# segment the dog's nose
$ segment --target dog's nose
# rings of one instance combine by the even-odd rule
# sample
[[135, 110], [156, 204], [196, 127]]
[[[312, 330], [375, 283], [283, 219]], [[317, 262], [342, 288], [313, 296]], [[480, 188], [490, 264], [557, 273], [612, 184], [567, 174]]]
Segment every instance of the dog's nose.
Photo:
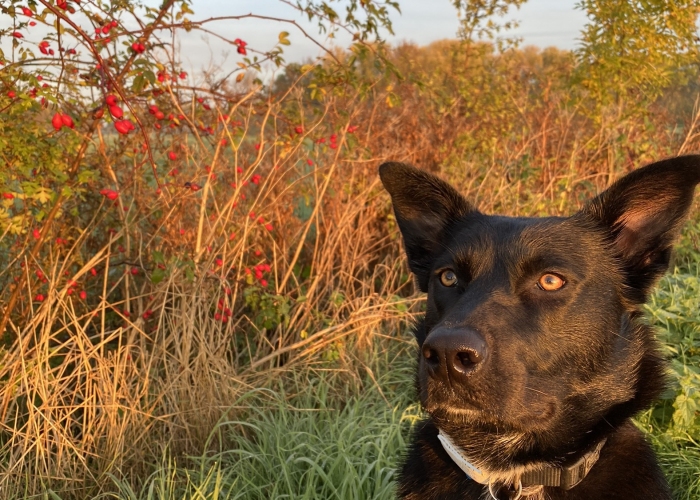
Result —
[[441, 378], [449, 375], [457, 378], [470, 375], [482, 365], [488, 354], [487, 346], [483, 337], [476, 331], [466, 328], [454, 328], [438, 327], [429, 334], [422, 347], [422, 354], [431, 376]]

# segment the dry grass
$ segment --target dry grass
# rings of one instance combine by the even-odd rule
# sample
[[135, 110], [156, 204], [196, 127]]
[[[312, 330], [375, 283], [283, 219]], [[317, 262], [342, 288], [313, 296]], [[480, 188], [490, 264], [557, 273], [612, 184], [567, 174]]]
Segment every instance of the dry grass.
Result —
[[[411, 161], [435, 169], [438, 164], [483, 210], [525, 214], [567, 213], [616, 174], [653, 157], [695, 148], [697, 119], [690, 119], [685, 136], [656, 136], [653, 146], [622, 151], [615, 139], [624, 132], [632, 149], [642, 137], [637, 122], [594, 124], [566, 103], [564, 89], [556, 87], [556, 73], [547, 73], [553, 91], [534, 97], [515, 80], [504, 82], [505, 102], [492, 104], [511, 122], [505, 131], [501, 122], [481, 123], [456, 102], [449, 108], [441, 98], [400, 81], [395, 89], [403, 104], [388, 109], [386, 81], [378, 74], [372, 86], [310, 103], [305, 88], [293, 87], [278, 99], [268, 100], [253, 93], [237, 96], [220, 115], [222, 123], [213, 137], [202, 136], [196, 127], [152, 138], [163, 151], [177, 151], [177, 162], [159, 161], [160, 176], [173, 181], [157, 196], [151, 174], [133, 174], [143, 163], [136, 139], [127, 144], [96, 134], [85, 157], [121, 194], [114, 205], [95, 195], [71, 203], [81, 214], [55, 223], [53, 231], [68, 238], [69, 245], [47, 247], [33, 258], [23, 251], [0, 274], [4, 284], [22, 272], [26, 278], [11, 316], [0, 368], [1, 433], [0, 488], [7, 498], [42, 494], [49, 487], [67, 497], [83, 498], [114, 488], [113, 476], [139, 486], [166, 451], [175, 456], [202, 453], [220, 419], [244, 415], [252, 408], [239, 398], [303, 363], [325, 363], [352, 383], [371, 371], [357, 351], [371, 352], [377, 338], [400, 339], [407, 312], [419, 310], [390, 213], [389, 201], [380, 188], [375, 168], [386, 159]], [[194, 105], [188, 111], [181, 96], [172, 94], [171, 106], [196, 124]], [[543, 54], [525, 52], [521, 64], [539, 67]], [[254, 267], [262, 265], [270, 268], [256, 278]], [[4, 301], [14, 289], [9, 285], [0, 297]], [[185, 182], [198, 183], [198, 191], [184, 186]], [[338, 147], [330, 148], [332, 133]], [[349, 134], [348, 125], [360, 126]]]

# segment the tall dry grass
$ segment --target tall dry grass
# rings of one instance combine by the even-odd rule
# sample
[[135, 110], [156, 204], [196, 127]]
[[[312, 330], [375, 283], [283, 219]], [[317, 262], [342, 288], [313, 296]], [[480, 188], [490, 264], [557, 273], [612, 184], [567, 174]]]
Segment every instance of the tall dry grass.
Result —
[[[69, 244], [50, 246], [33, 260], [24, 254], [0, 271], [7, 288], [0, 297], [6, 300], [16, 273], [26, 273], [20, 298], [13, 311], [0, 364], [0, 443], [0, 490], [9, 498], [40, 494], [48, 488], [79, 499], [98, 494], [113, 485], [110, 475], [139, 484], [166, 452], [178, 456], [203, 452], [220, 418], [245, 417], [249, 407], [239, 396], [278, 378], [299, 363], [319, 364], [346, 373], [349, 383], [366, 365], [378, 335], [385, 342], [402, 341], [406, 318], [421, 307], [404, 264], [388, 198], [380, 188], [375, 169], [384, 160], [408, 161], [446, 174], [485, 211], [528, 214], [566, 213], [621, 172], [657, 157], [697, 149], [698, 111], [648, 117], [622, 120], [620, 110], [596, 120], [571, 99], [565, 73], [573, 64], [569, 53], [529, 49], [502, 56], [484, 52], [480, 61], [465, 62], [456, 44], [442, 43], [424, 50], [404, 45], [391, 56], [405, 79], [398, 79], [366, 69], [362, 85], [332, 89], [321, 101], [311, 101], [302, 80], [272, 95], [252, 91], [217, 101], [220, 124], [214, 136], [204, 136], [196, 125], [195, 103], [171, 92], [171, 109], [184, 115], [190, 127], [152, 138], [164, 149], [176, 152], [178, 160], [158, 163], [161, 179], [170, 179], [157, 195], [153, 177], [144, 169], [139, 143], [116, 144], [116, 137], [96, 132], [84, 157], [121, 193], [114, 204], [94, 194], [75, 204], [84, 223], [79, 229], [58, 223], [53, 231], [64, 235]], [[682, 135], [668, 125], [684, 123]], [[649, 139], [648, 127], [662, 132]]]

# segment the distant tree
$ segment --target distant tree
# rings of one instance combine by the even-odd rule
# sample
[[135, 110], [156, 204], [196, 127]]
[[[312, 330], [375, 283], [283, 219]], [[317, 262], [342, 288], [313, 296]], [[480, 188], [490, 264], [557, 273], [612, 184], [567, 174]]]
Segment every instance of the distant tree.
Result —
[[478, 39], [495, 40], [499, 48], [518, 41], [514, 38], [505, 38], [497, 37], [499, 33], [515, 28], [519, 24], [513, 19], [500, 24], [494, 18], [499, 17], [504, 17], [512, 7], [518, 8], [528, 0], [451, 0], [458, 11], [460, 18], [460, 27], [459, 36], [462, 40], [471, 41]]
[[599, 108], [613, 105], [622, 106], [631, 112], [647, 107], [672, 85], [686, 82], [690, 75], [696, 74], [700, 62], [697, 29], [700, 0], [680, 0], [671, 2], [664, 0], [580, 0], [576, 7], [586, 12], [589, 20], [582, 32], [581, 47], [577, 52], [579, 66], [578, 77]]

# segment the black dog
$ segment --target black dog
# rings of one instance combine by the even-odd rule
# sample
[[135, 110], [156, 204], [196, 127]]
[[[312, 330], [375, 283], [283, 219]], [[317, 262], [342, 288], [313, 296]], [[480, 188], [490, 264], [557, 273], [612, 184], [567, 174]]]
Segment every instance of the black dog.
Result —
[[700, 156], [686, 156], [654, 163], [625, 176], [571, 217], [526, 218], [483, 215], [445, 182], [431, 174], [400, 163], [385, 163], [379, 168], [382, 181], [391, 196], [410, 267], [422, 292], [427, 292], [427, 312], [414, 331], [419, 346], [417, 384], [420, 400], [430, 417], [418, 425], [399, 478], [398, 497], [409, 499], [526, 499], [530, 500], [671, 499], [671, 493], [649, 445], [629, 419], [653, 403], [665, 386], [664, 361], [658, 351], [653, 331], [643, 323], [640, 310], [654, 284], [668, 267], [672, 245], [689, 210], [696, 184], [700, 181]]

